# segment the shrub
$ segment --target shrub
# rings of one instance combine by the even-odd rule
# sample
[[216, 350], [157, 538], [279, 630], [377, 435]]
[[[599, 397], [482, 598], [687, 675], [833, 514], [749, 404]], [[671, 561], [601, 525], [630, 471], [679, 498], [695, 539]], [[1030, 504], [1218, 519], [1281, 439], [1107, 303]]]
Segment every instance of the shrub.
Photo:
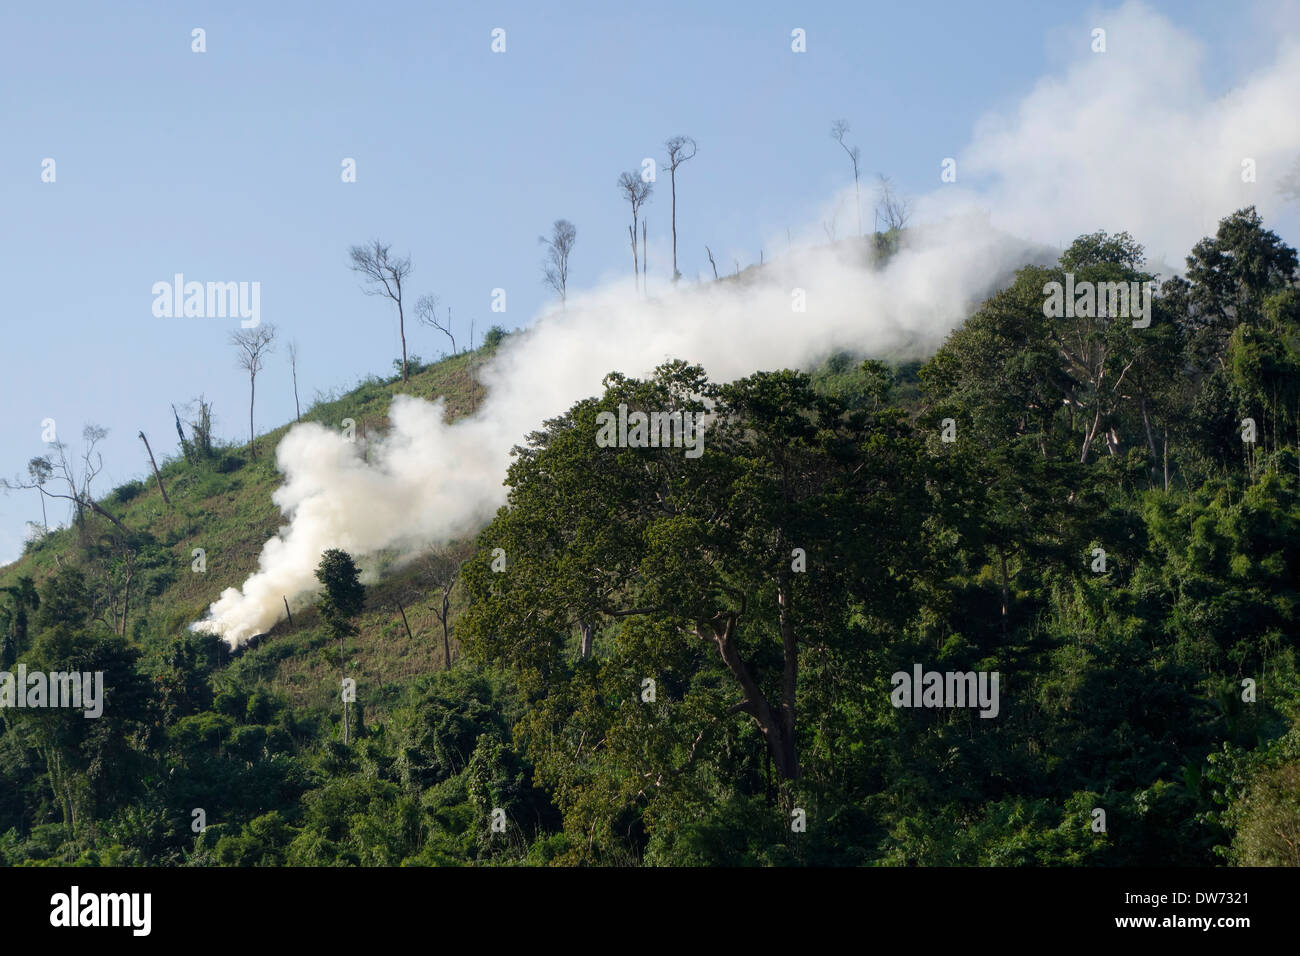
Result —
[[145, 489], [144, 483], [137, 481], [130, 481], [115, 489], [110, 493], [110, 498], [121, 504], [124, 504], [139, 496]]
[[[426, 367], [419, 356], [413, 353], [407, 355], [407, 363], [408, 375], [416, 375]], [[398, 358], [392, 361], [396, 376], [399, 380], [402, 372], [402, 360]]]
[[238, 470], [243, 466], [244, 462], [242, 457], [238, 455], [229, 453], [225, 453], [216, 461], [215, 470], [221, 474], [228, 474]]

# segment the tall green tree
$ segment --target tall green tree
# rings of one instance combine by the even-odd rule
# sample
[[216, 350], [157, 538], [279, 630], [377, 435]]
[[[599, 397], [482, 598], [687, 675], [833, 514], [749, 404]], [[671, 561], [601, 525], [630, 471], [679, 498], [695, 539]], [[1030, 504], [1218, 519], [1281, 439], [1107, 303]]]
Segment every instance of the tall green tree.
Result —
[[[339, 643], [340, 664], [342, 680], [346, 683], [345, 638], [359, 633], [354, 621], [364, 607], [365, 589], [359, 580], [359, 571], [350, 555], [339, 549], [329, 549], [324, 553], [315, 573], [324, 588], [317, 604], [322, 619]], [[349, 743], [348, 700], [343, 696], [344, 743]]]
[[1201, 361], [1223, 367], [1227, 341], [1239, 324], [1259, 325], [1265, 321], [1265, 302], [1271, 295], [1281, 291], [1297, 279], [1297, 252], [1275, 233], [1266, 229], [1254, 206], [1238, 210], [1221, 221], [1215, 235], [1199, 242], [1187, 258], [1186, 275], [1189, 283], [1184, 322], [1188, 326], [1193, 354]]
[[[647, 382], [610, 375], [604, 397], [583, 402], [532, 438], [509, 471], [510, 502], [480, 537], [480, 552], [465, 569], [470, 605], [462, 624], [470, 654], [510, 666], [536, 707], [522, 727], [543, 778], [552, 783], [569, 816], [590, 813], [593, 827], [684, 786], [703, 764], [716, 773], [743, 772], [722, 754], [724, 739], [756, 735], [787, 797], [801, 776], [803, 666], [821, 653], [859, 662], [906, 619], [923, 554], [922, 526], [929, 500], [923, 447], [899, 412], [851, 412], [837, 400], [817, 395], [802, 372], [762, 373], [725, 386], [712, 385], [699, 368], [671, 362]], [[596, 440], [599, 412], [618, 414], [620, 404], [627, 412], [708, 411], [702, 455], [687, 458], [682, 447], [601, 447]], [[585, 659], [570, 650], [588, 627], [598, 636], [594, 654]], [[495, 548], [505, 553], [505, 568], [493, 570]]]

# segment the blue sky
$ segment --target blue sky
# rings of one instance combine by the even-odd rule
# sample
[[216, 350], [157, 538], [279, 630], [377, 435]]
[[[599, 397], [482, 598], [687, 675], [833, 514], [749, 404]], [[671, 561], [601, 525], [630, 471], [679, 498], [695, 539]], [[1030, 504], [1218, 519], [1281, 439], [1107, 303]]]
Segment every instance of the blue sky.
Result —
[[[687, 278], [707, 270], [706, 243], [724, 265], [755, 262], [765, 238], [806, 225], [851, 176], [846, 158], [827, 134], [832, 119], [848, 119], [867, 174], [886, 172], [906, 194], [932, 190], [940, 161], [965, 143], [985, 111], [1008, 108], [1060, 63], [1060, 49], [1101, 9], [1064, 3], [718, 4], [142, 3], [8, 4], [0, 16], [0, 248], [5, 290], [0, 473], [13, 477], [41, 452], [41, 420], [52, 417], [74, 450], [86, 421], [109, 427], [99, 493], [148, 471], [137, 433], [143, 428], [160, 455], [176, 451], [170, 408], [203, 393], [214, 402], [221, 437], [244, 436], [248, 384], [226, 340], [236, 321], [153, 317], [151, 286], [180, 272], [197, 281], [260, 281], [262, 319], [278, 325], [283, 343], [258, 380], [257, 428], [277, 427], [294, 413], [284, 340], [300, 342], [300, 392], [350, 386], [367, 373], [387, 375], [400, 350], [393, 311], [384, 301], [364, 296], [346, 260], [349, 245], [380, 237], [413, 258], [412, 296], [429, 292], [451, 306], [459, 329], [526, 325], [545, 303], [538, 238], [560, 216], [578, 226], [570, 285], [588, 287], [629, 269], [625, 208], [614, 182], [678, 132], [696, 137], [700, 153], [678, 174], [679, 256]], [[1211, 48], [1202, 79], [1212, 89], [1226, 88], [1268, 43], [1268, 26], [1281, 8], [1183, 2], [1150, 4]], [[18, 556], [25, 522], [41, 517], [36, 494], [0, 495], [0, 562]], [[668, 182], [649, 204], [651, 286], [667, 281]], [[409, 350], [431, 359], [446, 348], [438, 333], [411, 323]], [[807, 33], [807, 54], [792, 55], [789, 32], [797, 26]], [[507, 314], [489, 312], [491, 290], [507, 289]], [[342, 158], [356, 158], [358, 182], [340, 182]], [[506, 53], [489, 51], [495, 27], [506, 29]], [[57, 162], [57, 182], [41, 183], [41, 161]], [[206, 53], [190, 51], [194, 27], [206, 30]]]

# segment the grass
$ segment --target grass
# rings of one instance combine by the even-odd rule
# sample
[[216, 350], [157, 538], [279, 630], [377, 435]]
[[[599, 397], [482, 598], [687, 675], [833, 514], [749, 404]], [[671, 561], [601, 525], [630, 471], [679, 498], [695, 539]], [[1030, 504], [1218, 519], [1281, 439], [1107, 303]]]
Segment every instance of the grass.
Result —
[[[280, 530], [284, 522], [271, 496], [283, 479], [275, 467], [275, 449], [293, 425], [289, 423], [257, 437], [257, 458], [250, 458], [246, 444], [215, 447], [213, 460], [195, 464], [176, 454], [159, 463], [171, 503], [165, 503], [151, 474], [106, 493], [96, 501], [132, 531], [150, 534], [162, 552], [158, 565], [133, 581], [128, 632], [155, 671], [163, 666], [167, 649], [226, 587], [239, 587], [255, 569], [263, 544]], [[366, 611], [357, 622], [361, 633], [350, 642], [348, 672], [365, 689], [366, 718], [398, 701], [416, 676], [444, 667], [441, 627], [433, 610], [442, 606], [437, 590], [420, 584], [417, 563], [368, 588]], [[257, 647], [228, 659], [228, 677], [268, 684], [297, 708], [338, 710], [338, 650], [320, 626], [314, 608], [295, 612], [292, 626], [282, 620]], [[487, 359], [487, 349], [454, 355], [420, 368], [406, 381], [369, 377], [344, 394], [326, 397], [305, 410], [300, 420], [335, 427], [352, 417], [358, 434], [375, 436], [388, 428], [388, 404], [398, 393], [445, 400], [448, 422], [471, 414], [486, 394], [471, 373]], [[14, 585], [20, 576], [30, 575], [39, 587], [62, 566], [83, 566], [89, 582], [100, 579], [86, 548], [114, 529], [105, 519], [89, 513], [84, 528], [58, 528], [29, 545], [19, 560], [0, 569], [0, 588]], [[193, 571], [194, 549], [203, 548], [207, 571]], [[396, 606], [401, 599], [412, 632], [409, 637]]]

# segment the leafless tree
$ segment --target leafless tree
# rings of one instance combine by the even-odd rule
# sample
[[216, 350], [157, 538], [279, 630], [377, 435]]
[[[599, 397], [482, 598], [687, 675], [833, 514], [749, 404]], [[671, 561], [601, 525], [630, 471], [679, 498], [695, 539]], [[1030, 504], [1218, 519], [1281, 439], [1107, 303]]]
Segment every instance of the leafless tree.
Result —
[[844, 137], [851, 130], [846, 121], [841, 119], [834, 122], [831, 129], [831, 135], [841, 146], [846, 152], [851, 160], [855, 185], [855, 196], [859, 236], [863, 235], [862, 225], [859, 177], [859, 165], [860, 151], [857, 146], [849, 147], [844, 141]]
[[[65, 443], [57, 441], [52, 444], [54, 454], [32, 459], [28, 465], [29, 482], [0, 480], [0, 484], [6, 491], [37, 489], [43, 497], [58, 498], [72, 502], [77, 527], [84, 527], [85, 510], [90, 510], [106, 518], [125, 533], [129, 533], [120, 520], [108, 512], [93, 499], [92, 482], [103, 469], [102, 455], [97, 451], [98, 444], [107, 437], [107, 429], [93, 424], [86, 424], [82, 433], [83, 443], [79, 472], [75, 462], [69, 460]], [[67, 494], [52, 492], [45, 487], [51, 478], [56, 478], [67, 487]]]
[[455, 585], [462, 562], [468, 557], [466, 549], [448, 545], [436, 548], [426, 555], [423, 561], [424, 578], [435, 590], [433, 610], [441, 626], [444, 655], [444, 668], [449, 670], [451, 666], [449, 637], [450, 633], [450, 596]]
[[886, 231], [901, 230], [905, 227], [910, 217], [910, 212], [907, 202], [895, 192], [890, 179], [882, 174], [878, 174], [879, 183], [878, 190], [879, 199], [876, 208], [877, 214], [883, 221], [886, 227]]
[[150, 445], [143, 431], [141, 429], [139, 436], [146, 448], [157, 483], [164, 502], [170, 506], [170, 502], [154, 456]]
[[637, 172], [631, 171], [620, 174], [618, 185], [622, 196], [630, 203], [633, 219], [629, 229], [634, 260], [634, 276], [640, 288], [640, 262], [638, 252], [637, 226], [640, 208], [648, 199], [652, 192], [652, 184], [643, 180]]
[[273, 351], [276, 333], [274, 325], [267, 323], [248, 329], [241, 329], [231, 333], [230, 341], [236, 348], [238, 365], [249, 373], [250, 383], [250, 411], [249, 415], [250, 435], [250, 459], [255, 457], [254, 405], [255, 395], [255, 379], [258, 372], [262, 369], [265, 355]]
[[539, 237], [539, 242], [547, 247], [547, 254], [543, 264], [544, 282], [559, 294], [562, 304], [566, 301], [569, 258], [576, 240], [576, 228], [567, 219], [555, 220], [551, 238]]
[[438, 300], [437, 296], [425, 294], [416, 301], [415, 310], [417, 318], [422, 324], [435, 329], [443, 333], [451, 340], [452, 356], [457, 355], [457, 349], [451, 323], [451, 316], [450, 307], [448, 307], [446, 320], [440, 320], [438, 314]]
[[173, 411], [175, 423], [181, 445], [182, 451], [188, 461], [192, 459], [192, 453], [190, 445], [186, 438], [179, 414], [174, 403], [171, 406]]
[[715, 280], [716, 281], [718, 279], [718, 275], [716, 263], [709, 247], [706, 244], [706, 252], [712, 268]]
[[672, 194], [673, 281], [675, 282], [680, 278], [677, 263], [676, 202], [675, 175], [679, 166], [696, 155], [697, 145], [691, 137], [678, 135], [668, 139], [665, 143], [668, 159], [667, 164], [670, 174]]
[[407, 354], [404, 330], [403, 293], [402, 284], [411, 274], [412, 269], [409, 257], [400, 258], [392, 256], [389, 245], [374, 239], [369, 245], [351, 247], [350, 254], [353, 270], [361, 274], [367, 283], [366, 294], [386, 296], [395, 302], [399, 313], [399, 332], [401, 340], [403, 382], [408, 381]]
[[295, 404], [296, 421], [301, 421], [300, 407], [298, 389], [296, 377], [296, 363], [298, 355], [298, 346], [296, 341], [291, 341], [288, 345], [288, 354], [291, 366]]

